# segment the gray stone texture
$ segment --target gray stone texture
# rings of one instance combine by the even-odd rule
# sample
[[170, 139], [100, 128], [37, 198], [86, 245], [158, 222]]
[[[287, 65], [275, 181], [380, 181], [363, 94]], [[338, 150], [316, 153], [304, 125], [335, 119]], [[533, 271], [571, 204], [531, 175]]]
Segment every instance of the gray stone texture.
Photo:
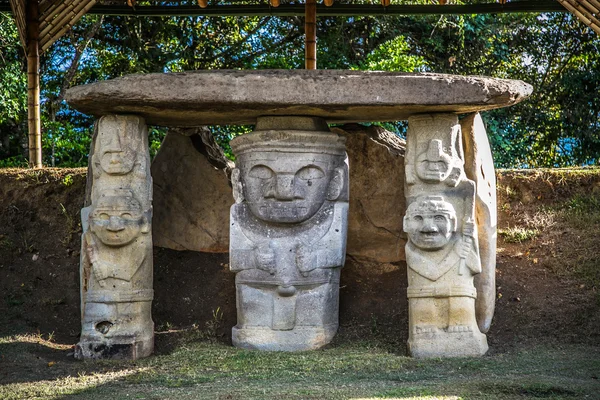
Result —
[[135, 359], [148, 356], [153, 352], [154, 327], [151, 317], [151, 303], [153, 298], [152, 251], [151, 221], [152, 215], [152, 183], [150, 172], [147, 129], [143, 119], [135, 116], [106, 116], [97, 121], [88, 175], [92, 178], [89, 193], [90, 205], [82, 209], [81, 291], [82, 309], [82, 333], [75, 351], [75, 357], [81, 359]]
[[330, 132], [324, 121], [311, 118], [284, 117], [260, 119], [254, 132], [235, 139], [230, 143], [238, 161], [232, 174], [233, 192], [236, 203], [231, 207], [230, 230], [230, 269], [236, 273], [237, 306], [238, 320], [232, 332], [233, 344], [238, 347], [271, 351], [296, 351], [316, 349], [330, 342], [338, 328], [340, 270], [345, 261], [348, 205], [348, 171], [343, 137]]
[[193, 126], [217, 124], [254, 124], [258, 117], [268, 115], [289, 115], [321, 117], [330, 122], [397, 121], [419, 113], [465, 113], [504, 107], [518, 103], [531, 93], [533, 87], [521, 81], [469, 76], [423, 73], [416, 74], [392, 72], [317, 70], [270, 70], [248, 71], [221, 70], [177, 73], [132, 75], [72, 88], [67, 91], [66, 99], [71, 106], [82, 112], [98, 116], [109, 114], [137, 114], [143, 116], [149, 124], [173, 126]]
[[380, 127], [373, 126], [369, 127], [349, 123], [340, 128], [333, 128], [332, 131], [346, 137], [346, 145], [350, 168], [350, 199], [347, 253], [354, 257], [366, 257], [384, 263], [394, 262], [404, 260], [405, 237], [402, 232], [402, 221], [405, 209], [404, 187], [400, 184], [404, 171], [404, 159], [405, 141], [394, 134]]
[[228, 175], [234, 167], [234, 163], [227, 159], [207, 128], [171, 128], [164, 140], [159, 151], [152, 163], [152, 174], [154, 185], [154, 208], [153, 233], [154, 245], [175, 250], [189, 250], [207, 252], [227, 252], [229, 247], [229, 209], [233, 202]]
[[472, 356], [485, 354], [488, 348], [486, 338], [477, 325], [475, 313], [475, 300], [478, 295], [472, 278], [482, 271], [479, 249], [475, 209], [475, 183], [465, 176], [461, 129], [456, 114], [434, 114], [409, 117], [409, 128], [407, 136], [405, 192], [408, 204], [403, 226], [409, 240], [406, 246], [406, 258], [408, 270], [409, 328], [408, 348], [410, 355], [418, 358]]
[[475, 207], [479, 246], [482, 268], [482, 273], [475, 276], [474, 280], [477, 291], [476, 308], [476, 316], [481, 332], [486, 333], [490, 328], [495, 309], [496, 291], [495, 277], [496, 269], [497, 214], [496, 187], [496, 178], [491, 150], [483, 122], [479, 113], [475, 113], [466, 116], [460, 121], [463, 138], [465, 162], [465, 171], [467, 178], [475, 182], [476, 186], [476, 200]]

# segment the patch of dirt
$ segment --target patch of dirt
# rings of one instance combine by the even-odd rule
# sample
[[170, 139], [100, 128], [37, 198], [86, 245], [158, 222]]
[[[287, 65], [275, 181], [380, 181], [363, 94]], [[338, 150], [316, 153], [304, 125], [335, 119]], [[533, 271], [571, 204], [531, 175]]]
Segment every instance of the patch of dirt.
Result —
[[[597, 343], [600, 338], [600, 304], [595, 275], [581, 272], [580, 264], [593, 263], [600, 240], [600, 218], [578, 226], [557, 211], [576, 196], [600, 196], [600, 169], [579, 171], [504, 171], [499, 174], [499, 228], [505, 230], [516, 227], [525, 227], [538, 230], [534, 238], [520, 243], [509, 243], [501, 236], [498, 241], [498, 297], [495, 316], [488, 338], [492, 352], [503, 352], [532, 342]], [[39, 171], [0, 169], [0, 336], [18, 333], [40, 333], [58, 343], [73, 344], [77, 343], [80, 326], [79, 295], [80, 209], [83, 203], [86, 177], [84, 169], [48, 169]], [[154, 289], [153, 316], [157, 332], [156, 353], [166, 353], [190, 331], [207, 332], [217, 340], [229, 342], [231, 329], [236, 322], [234, 275], [228, 271], [228, 255], [177, 251], [154, 248]], [[343, 271], [340, 295], [340, 332], [333, 344], [351, 340], [381, 340], [402, 352], [408, 335], [406, 263], [381, 264], [365, 258], [349, 258]]]

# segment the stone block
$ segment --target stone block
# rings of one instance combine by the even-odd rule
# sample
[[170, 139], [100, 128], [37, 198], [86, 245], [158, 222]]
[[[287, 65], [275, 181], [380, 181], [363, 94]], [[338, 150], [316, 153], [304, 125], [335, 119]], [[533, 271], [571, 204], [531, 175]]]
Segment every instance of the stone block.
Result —
[[486, 333], [491, 325], [495, 307], [496, 295], [496, 257], [497, 223], [496, 178], [491, 149], [483, 122], [479, 113], [474, 113], [465, 117], [460, 121], [463, 137], [465, 161], [465, 173], [467, 178], [475, 182], [476, 188], [476, 196], [475, 209], [479, 246], [482, 268], [482, 273], [475, 276], [474, 281], [477, 290], [476, 309], [476, 316], [481, 332]]
[[374, 126], [369, 127], [356, 124], [350, 124], [337, 128], [331, 130], [345, 137], [350, 171], [350, 198], [347, 252], [350, 256], [365, 257], [384, 263], [405, 260], [404, 249], [406, 240], [402, 230], [402, 221], [405, 209], [404, 185], [403, 187], [405, 141], [396, 135], [380, 127]]
[[475, 183], [465, 176], [461, 129], [456, 116], [449, 114], [416, 115], [409, 119], [406, 156], [406, 194], [408, 205], [403, 225], [409, 239], [406, 248], [406, 259], [408, 268], [409, 330], [408, 351], [414, 357], [450, 357], [483, 355], [488, 349], [486, 337], [480, 330], [476, 321], [475, 300], [478, 295], [472, 279], [482, 271], [479, 249], [475, 209]]
[[204, 252], [227, 252], [229, 245], [229, 208], [233, 204], [232, 191], [228, 177], [233, 167], [233, 163], [227, 159], [207, 128], [197, 128], [179, 129], [171, 128], [162, 143], [159, 151], [152, 163], [152, 173], [154, 184], [154, 214], [153, 231], [154, 245], [175, 250], [188, 250]]
[[81, 359], [136, 359], [150, 355], [153, 350], [154, 328], [151, 316], [151, 305], [153, 294], [151, 221], [152, 217], [152, 183], [150, 172], [147, 129], [143, 119], [135, 116], [103, 116], [96, 124], [94, 138], [93, 153], [90, 157], [90, 166], [88, 174], [91, 178], [90, 205], [82, 209], [82, 243], [80, 272], [82, 308], [82, 333], [75, 351], [75, 357]]

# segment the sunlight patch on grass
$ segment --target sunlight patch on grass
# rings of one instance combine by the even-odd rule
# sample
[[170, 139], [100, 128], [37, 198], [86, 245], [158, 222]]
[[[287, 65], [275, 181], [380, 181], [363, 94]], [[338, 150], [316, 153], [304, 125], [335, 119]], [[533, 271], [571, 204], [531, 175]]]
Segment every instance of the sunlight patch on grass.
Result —
[[52, 342], [53, 333], [43, 334], [39, 333], [37, 334], [23, 334], [0, 337], [0, 345], [7, 345], [21, 343], [27, 343], [41, 345], [52, 349], [59, 350], [67, 350], [73, 346], [71, 345], [60, 344]]
[[133, 369], [124, 369], [99, 373], [85, 374], [80, 374], [76, 377], [68, 376], [54, 380], [47, 380], [9, 384], [0, 386], [0, 398], [4, 400], [31, 399], [54, 399], [61, 398], [65, 395], [72, 395], [85, 391], [123, 379], [128, 376], [142, 371], [145, 369], [135, 368]]
[[526, 241], [531, 240], [537, 237], [540, 232], [536, 229], [530, 229], [522, 227], [511, 227], [504, 229], [499, 229], [498, 234], [503, 238], [505, 242], [510, 243], [520, 243]]
[[390, 397], [386, 396], [384, 397], [373, 397], [363, 398], [365, 397], [357, 398], [351, 398], [354, 400], [378, 400], [382, 399], [391, 400], [458, 400], [462, 398], [455, 396], [427, 396], [405, 397]]

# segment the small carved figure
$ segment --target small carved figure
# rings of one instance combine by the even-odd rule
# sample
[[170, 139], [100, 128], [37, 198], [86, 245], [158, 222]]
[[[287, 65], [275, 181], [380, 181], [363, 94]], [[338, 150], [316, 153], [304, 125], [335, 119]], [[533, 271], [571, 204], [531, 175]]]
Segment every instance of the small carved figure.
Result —
[[460, 126], [455, 115], [437, 114], [439, 115], [420, 115], [409, 118], [409, 127], [407, 137], [405, 181], [409, 188], [420, 181], [431, 184], [445, 183], [448, 187], [455, 187], [464, 177], [464, 159]]
[[422, 181], [432, 183], [444, 182], [449, 186], [456, 186], [461, 179], [463, 174], [462, 161], [461, 159], [446, 152], [442, 145], [442, 141], [438, 139], [432, 139], [429, 143], [427, 150], [419, 155], [416, 162], [416, 169], [417, 175]]
[[130, 179], [145, 178], [148, 173], [148, 161], [144, 156], [147, 150], [142, 147], [147, 140], [138, 140], [138, 134], [147, 135], [146, 128], [141, 118], [133, 116], [104, 116], [97, 123], [96, 150], [92, 156], [92, 162], [94, 175], [97, 179], [103, 172], [109, 175], [118, 176], [131, 175]]
[[347, 224], [347, 171], [343, 138], [327, 132], [315, 132], [267, 131], [243, 136], [231, 142], [238, 160], [237, 167], [232, 174], [235, 202], [231, 209], [230, 250], [230, 269], [236, 273], [238, 324], [232, 331], [235, 346], [260, 349], [292, 351], [317, 348], [329, 342], [338, 328], [338, 297], [340, 268], [344, 265]]
[[[406, 248], [406, 256], [409, 269], [409, 287], [408, 287], [410, 330], [409, 344], [411, 353], [416, 356], [457, 355], [468, 355], [483, 354], [487, 349], [485, 338], [479, 331], [475, 317], [475, 299], [477, 295], [473, 282], [473, 276], [481, 272], [480, 260], [474, 237], [475, 228], [472, 222], [463, 223], [462, 235], [457, 232], [458, 222], [456, 212], [453, 205], [440, 196], [421, 196], [409, 205], [404, 221], [404, 229], [409, 239]], [[432, 344], [431, 337], [459, 332], [472, 337], [478, 345], [474, 347], [466, 338], [448, 338], [460, 344], [453, 347], [447, 343]], [[426, 344], [422, 347], [420, 340], [424, 340]], [[460, 345], [461, 340], [465, 345]]]
[[[92, 266], [92, 270], [100, 286], [104, 287], [107, 279], [117, 279], [121, 281], [129, 282], [146, 257], [146, 252], [139, 249], [147, 246], [148, 234], [150, 230], [149, 217], [150, 210], [143, 211], [141, 206], [130, 191], [110, 191], [94, 205], [89, 217], [89, 230], [86, 234], [86, 253]], [[135, 240], [136, 246], [127, 246]]]

